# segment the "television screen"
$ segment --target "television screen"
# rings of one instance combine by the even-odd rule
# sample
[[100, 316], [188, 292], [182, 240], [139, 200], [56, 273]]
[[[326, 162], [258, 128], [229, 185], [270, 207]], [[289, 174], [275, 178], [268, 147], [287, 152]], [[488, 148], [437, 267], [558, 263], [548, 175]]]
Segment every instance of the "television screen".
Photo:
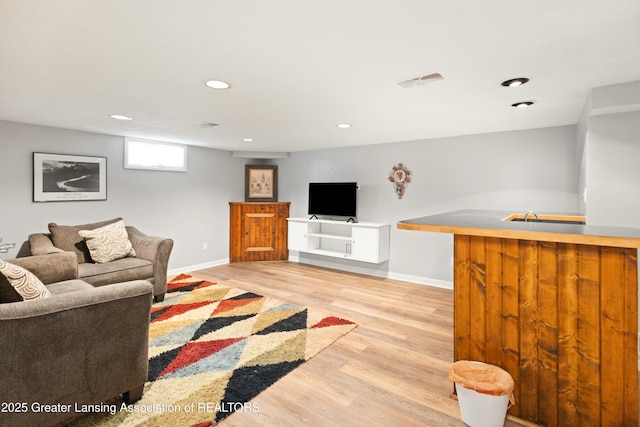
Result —
[[357, 182], [339, 182], [335, 183], [309, 183], [308, 213], [311, 215], [322, 215], [331, 216], [356, 217], [357, 187]]

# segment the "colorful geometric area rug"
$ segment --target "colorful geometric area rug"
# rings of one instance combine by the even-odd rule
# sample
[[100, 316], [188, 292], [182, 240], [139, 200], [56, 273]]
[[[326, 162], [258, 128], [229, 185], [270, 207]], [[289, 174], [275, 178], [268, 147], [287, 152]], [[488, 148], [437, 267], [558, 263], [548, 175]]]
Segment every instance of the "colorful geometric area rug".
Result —
[[96, 414], [93, 420], [85, 419], [90, 425], [111, 426], [211, 426], [237, 411], [260, 411], [259, 407], [249, 401], [278, 380], [356, 327], [355, 323], [336, 317], [323, 315], [285, 302], [185, 275], [178, 275], [170, 281], [164, 302], [153, 304], [151, 315], [149, 354], [150, 359], [149, 376], [142, 399], [124, 410], [119, 406], [114, 414]]

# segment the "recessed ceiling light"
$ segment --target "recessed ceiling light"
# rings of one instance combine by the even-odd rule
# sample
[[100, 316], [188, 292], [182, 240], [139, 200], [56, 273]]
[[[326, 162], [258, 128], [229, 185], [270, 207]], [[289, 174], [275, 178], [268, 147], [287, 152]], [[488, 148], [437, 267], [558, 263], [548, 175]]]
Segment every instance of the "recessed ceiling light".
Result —
[[335, 126], [342, 129], [346, 129], [351, 127], [352, 125], [348, 123], [340, 123]]
[[519, 108], [525, 108], [530, 106], [534, 104], [534, 101], [521, 101], [523, 102], [518, 102], [511, 105], [512, 107]]
[[523, 77], [519, 77], [521, 78], [515, 78], [503, 81], [500, 85], [507, 87], [516, 87], [525, 84], [529, 82], [529, 78]]
[[124, 115], [117, 114], [113, 114], [108, 117], [110, 117], [117, 120], [132, 120], [132, 118]]
[[243, 138], [242, 141], [247, 142], [254, 142], [254, 138]]
[[210, 80], [205, 82], [205, 85], [211, 88], [216, 89], [228, 89], [230, 86], [230, 84], [226, 82], [219, 80]]

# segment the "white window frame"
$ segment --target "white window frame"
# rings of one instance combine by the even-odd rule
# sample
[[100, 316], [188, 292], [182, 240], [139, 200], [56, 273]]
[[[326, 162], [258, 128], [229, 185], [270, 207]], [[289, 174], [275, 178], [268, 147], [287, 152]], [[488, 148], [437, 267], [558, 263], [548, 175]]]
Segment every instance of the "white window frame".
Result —
[[[156, 170], [160, 171], [187, 172], [187, 145], [179, 144], [129, 137], [125, 137], [124, 152], [124, 169]], [[182, 154], [182, 160], [181, 164], [174, 165], [165, 163], [161, 161], [152, 163], [146, 162], [136, 162], [137, 155], [134, 155], [132, 150], [138, 149], [142, 145], [148, 149], [157, 149], [159, 153], [165, 150], [173, 152], [172, 159], [179, 158]]]

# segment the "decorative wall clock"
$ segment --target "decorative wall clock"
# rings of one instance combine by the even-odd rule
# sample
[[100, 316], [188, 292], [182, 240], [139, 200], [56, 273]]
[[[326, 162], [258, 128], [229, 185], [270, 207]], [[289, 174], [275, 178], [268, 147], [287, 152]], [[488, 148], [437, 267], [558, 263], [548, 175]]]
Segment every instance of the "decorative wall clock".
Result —
[[398, 165], [393, 166], [390, 172], [388, 177], [389, 181], [393, 183], [394, 189], [398, 197], [398, 199], [402, 199], [408, 183], [411, 182], [411, 172], [401, 163], [396, 164]]

